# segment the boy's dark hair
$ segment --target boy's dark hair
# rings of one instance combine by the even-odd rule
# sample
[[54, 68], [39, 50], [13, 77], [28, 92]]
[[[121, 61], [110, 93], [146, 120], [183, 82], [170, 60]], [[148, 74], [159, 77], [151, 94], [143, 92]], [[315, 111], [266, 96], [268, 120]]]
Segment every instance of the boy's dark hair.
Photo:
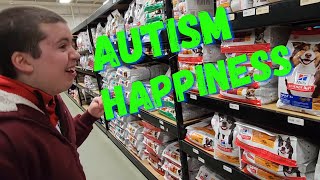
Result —
[[11, 61], [11, 57], [13, 53], [17, 51], [29, 53], [34, 58], [39, 58], [41, 55], [41, 50], [39, 47], [39, 42], [47, 37], [45, 35], [40, 29], [40, 24], [45, 23], [56, 23], [61, 22], [66, 23], [66, 21], [59, 15], [47, 9], [39, 7], [22, 6], [10, 8], [0, 11], [0, 74], [13, 79], [17, 76], [16, 72]]

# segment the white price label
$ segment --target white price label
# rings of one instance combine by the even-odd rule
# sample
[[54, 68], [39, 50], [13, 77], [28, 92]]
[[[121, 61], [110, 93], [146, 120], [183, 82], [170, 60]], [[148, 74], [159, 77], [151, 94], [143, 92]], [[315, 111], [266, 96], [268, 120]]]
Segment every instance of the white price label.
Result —
[[228, 172], [231, 173], [232, 173], [232, 169], [229, 167], [225, 165], [223, 165], [223, 169]]
[[260, 7], [256, 9], [256, 15], [266, 14], [269, 13], [269, 6], [262, 6], [264, 7]]
[[237, 104], [229, 103], [229, 107], [230, 109], [239, 110], [239, 105]]
[[159, 123], [162, 125], [165, 123], [161, 120], [159, 120]]
[[288, 123], [295, 124], [297, 125], [304, 126], [304, 119], [297, 118], [288, 116]]
[[165, 129], [164, 126], [160, 125], [160, 127], [163, 131]]
[[197, 154], [199, 154], [199, 151], [197, 149], [193, 148], [193, 152]]
[[243, 11], [243, 17], [251, 16], [255, 15], [255, 8], [251, 8], [253, 9], [248, 9]]
[[235, 20], [235, 14], [228, 14], [228, 16], [230, 21]]
[[190, 98], [196, 100], [197, 100], [197, 96], [192, 94], [190, 94]]
[[198, 160], [203, 163], [205, 163], [205, 160], [203, 158], [199, 157], [198, 156]]
[[318, 3], [320, 2], [320, 0], [300, 0], [300, 6], [308, 5]]

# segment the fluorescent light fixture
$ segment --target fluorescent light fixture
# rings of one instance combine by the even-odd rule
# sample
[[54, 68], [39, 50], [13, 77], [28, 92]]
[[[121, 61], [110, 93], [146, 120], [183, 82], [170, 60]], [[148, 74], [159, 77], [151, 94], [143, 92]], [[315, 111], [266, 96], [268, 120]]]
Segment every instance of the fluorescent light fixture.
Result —
[[63, 3], [64, 4], [69, 3], [73, 0], [59, 0], [59, 3]]

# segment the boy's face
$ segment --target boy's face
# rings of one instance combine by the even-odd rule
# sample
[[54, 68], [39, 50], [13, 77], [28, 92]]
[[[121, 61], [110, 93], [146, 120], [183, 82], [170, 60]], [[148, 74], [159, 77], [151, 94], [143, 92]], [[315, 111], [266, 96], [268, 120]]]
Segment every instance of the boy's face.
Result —
[[41, 31], [46, 34], [46, 38], [38, 43], [41, 50], [41, 55], [38, 59], [33, 59], [32, 63], [34, 68], [31, 76], [35, 81], [39, 89], [40, 89], [52, 95], [55, 95], [67, 90], [71, 86], [73, 81], [76, 76], [75, 66], [80, 57], [79, 53], [73, 48], [72, 43], [72, 35], [66, 23], [58, 22], [60, 23], [45, 24], [41, 24], [40, 27]]

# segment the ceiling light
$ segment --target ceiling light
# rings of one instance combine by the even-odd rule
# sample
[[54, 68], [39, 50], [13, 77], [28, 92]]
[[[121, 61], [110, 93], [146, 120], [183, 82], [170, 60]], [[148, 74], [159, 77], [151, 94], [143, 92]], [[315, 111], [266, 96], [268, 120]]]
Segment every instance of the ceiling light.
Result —
[[71, 0], [59, 0], [59, 3], [64, 3], [62, 4], [69, 3], [71, 2]]

